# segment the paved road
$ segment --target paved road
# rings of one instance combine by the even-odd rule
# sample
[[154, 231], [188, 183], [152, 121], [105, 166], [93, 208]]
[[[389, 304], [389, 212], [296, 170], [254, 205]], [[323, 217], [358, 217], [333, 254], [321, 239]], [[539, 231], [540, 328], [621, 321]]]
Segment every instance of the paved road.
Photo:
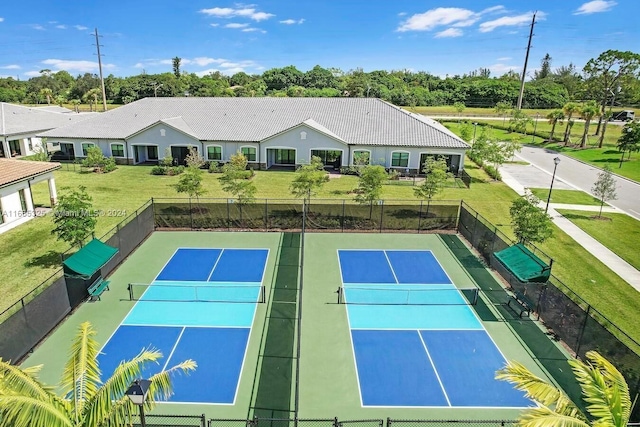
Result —
[[[569, 157], [543, 148], [524, 146], [516, 156], [530, 163], [543, 172], [539, 182], [546, 185], [531, 185], [525, 180], [525, 186], [530, 187], [538, 186], [542, 188], [549, 187], [554, 166], [554, 158], [558, 156], [561, 160], [557, 168], [554, 188], [567, 188], [563, 185], [568, 185], [591, 194], [591, 189], [601, 170], [590, 165], [580, 162]], [[611, 205], [640, 220], [640, 184], [620, 177], [615, 176], [618, 199], [607, 202]]]

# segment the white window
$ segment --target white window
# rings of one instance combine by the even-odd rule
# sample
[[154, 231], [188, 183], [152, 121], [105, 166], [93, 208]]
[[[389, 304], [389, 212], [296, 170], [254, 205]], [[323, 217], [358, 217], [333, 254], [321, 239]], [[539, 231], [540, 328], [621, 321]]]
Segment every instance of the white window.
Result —
[[392, 157], [391, 166], [394, 167], [404, 167], [404, 168], [408, 167], [409, 161], [409, 153], [405, 152], [394, 152], [392, 153]]
[[242, 147], [240, 152], [244, 155], [248, 162], [256, 162], [256, 148], [254, 147]]
[[87, 150], [90, 148], [95, 146], [95, 144], [91, 143], [82, 143], [82, 150], [83, 156], [87, 156]]
[[222, 147], [220, 146], [207, 146], [207, 160], [212, 161], [218, 161], [222, 160]]
[[161, 137], [165, 137], [166, 131], [165, 129], [160, 129], [160, 135]]
[[124, 144], [117, 143], [113, 143], [112, 145], [111, 143], [111, 153], [113, 157], [125, 157], [124, 148]]
[[300, 139], [302, 140], [306, 140], [307, 134], [307, 133], [303, 131], [301, 132], [300, 133]]

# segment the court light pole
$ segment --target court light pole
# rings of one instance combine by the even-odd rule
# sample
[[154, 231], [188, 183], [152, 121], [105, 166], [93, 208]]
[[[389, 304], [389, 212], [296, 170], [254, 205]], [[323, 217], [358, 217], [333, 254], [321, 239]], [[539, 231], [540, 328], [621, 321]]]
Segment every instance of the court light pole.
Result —
[[144, 412], [144, 405], [150, 386], [152, 382], [150, 380], [142, 379], [136, 379], [130, 386], [125, 393], [125, 394], [131, 401], [135, 405], [139, 406], [140, 413], [141, 427], [146, 427], [145, 417]]
[[560, 162], [560, 158], [558, 157], [553, 158], [554, 164], [554, 169], [551, 182], [545, 210], [545, 215], [548, 211], [550, 200], [553, 186], [555, 178], [557, 167]]

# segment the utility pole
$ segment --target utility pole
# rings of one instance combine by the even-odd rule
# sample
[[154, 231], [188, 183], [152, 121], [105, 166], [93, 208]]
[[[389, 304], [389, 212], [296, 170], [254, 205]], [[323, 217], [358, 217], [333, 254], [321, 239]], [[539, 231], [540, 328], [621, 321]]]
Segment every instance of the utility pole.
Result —
[[526, 52], [525, 60], [522, 74], [521, 79], [521, 84], [519, 96], [517, 103], [517, 110], [521, 110], [522, 103], [524, 91], [525, 80], [526, 74], [529, 55], [530, 51], [534, 28], [535, 22], [536, 12], [534, 12], [531, 24], [530, 32], [528, 40], [528, 44]]
[[95, 28], [95, 35], [97, 51], [98, 60], [99, 68], [99, 72], [101, 84], [102, 97], [103, 101], [103, 111], [106, 112], [107, 110], [106, 98], [106, 94], [103, 75], [101, 60], [100, 46], [99, 41], [99, 37], [97, 28]]

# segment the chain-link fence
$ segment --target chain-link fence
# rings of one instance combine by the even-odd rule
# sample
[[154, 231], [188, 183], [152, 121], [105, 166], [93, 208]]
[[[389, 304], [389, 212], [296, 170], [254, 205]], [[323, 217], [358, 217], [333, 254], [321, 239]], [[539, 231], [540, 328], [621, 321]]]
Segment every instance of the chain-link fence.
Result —
[[259, 231], [301, 231], [303, 213], [306, 213], [306, 231], [391, 232], [429, 232], [455, 229], [459, 213], [460, 201], [417, 201], [413, 203], [405, 201], [381, 201], [369, 204], [357, 204], [343, 200], [310, 200], [306, 204], [301, 200], [257, 200], [252, 203], [238, 203], [233, 200], [189, 199], [155, 199], [154, 204], [155, 228], [180, 229], [254, 230]]
[[[172, 415], [150, 414], [146, 414], [144, 417], [146, 427], [207, 427], [206, 415]], [[135, 427], [142, 426], [140, 415], [136, 414], [131, 414], [130, 424]], [[240, 427], [247, 427], [246, 426], [237, 426]]]
[[[484, 262], [502, 276], [511, 290], [527, 297], [534, 305], [533, 310], [538, 319], [542, 321], [548, 330], [548, 335], [563, 342], [577, 357], [584, 359], [587, 351], [596, 350], [605, 357], [623, 373], [629, 385], [632, 399], [640, 395], [640, 344], [633, 339], [590, 305], [553, 275], [543, 284], [524, 283], [519, 281], [492, 254], [506, 248], [515, 243], [466, 204], [462, 202], [458, 230], [481, 255]], [[549, 257], [533, 245], [526, 245], [531, 251], [546, 262], [550, 263]], [[637, 404], [634, 410], [633, 419], [640, 418], [640, 409]]]
[[442, 427], [449, 426], [453, 424], [457, 426], [482, 427], [498, 427], [502, 426], [513, 427], [517, 426], [517, 421], [509, 420], [457, 420], [453, 419], [447, 420], [398, 420], [387, 418], [386, 420], [380, 419], [340, 420], [337, 417], [332, 419], [298, 419], [276, 418], [262, 418], [256, 417], [256, 418], [244, 420], [244, 419], [235, 420], [231, 419], [209, 419], [207, 422], [207, 427]]
[[[5, 360], [19, 361], [55, 328], [71, 310], [88, 298], [87, 284], [101, 275], [105, 277], [123, 261], [154, 229], [152, 202], [149, 201], [99, 239], [118, 249], [118, 253], [89, 280], [75, 277], [64, 277], [62, 268], [6, 310], [0, 314], [0, 357]], [[61, 255], [61, 261], [71, 255], [72, 248]], [[87, 236], [85, 243], [94, 237]]]
[[447, 427], [452, 425], [470, 427], [502, 427], [500, 426], [514, 427], [518, 425], [517, 421], [509, 420], [397, 420], [387, 419], [386, 427]]

